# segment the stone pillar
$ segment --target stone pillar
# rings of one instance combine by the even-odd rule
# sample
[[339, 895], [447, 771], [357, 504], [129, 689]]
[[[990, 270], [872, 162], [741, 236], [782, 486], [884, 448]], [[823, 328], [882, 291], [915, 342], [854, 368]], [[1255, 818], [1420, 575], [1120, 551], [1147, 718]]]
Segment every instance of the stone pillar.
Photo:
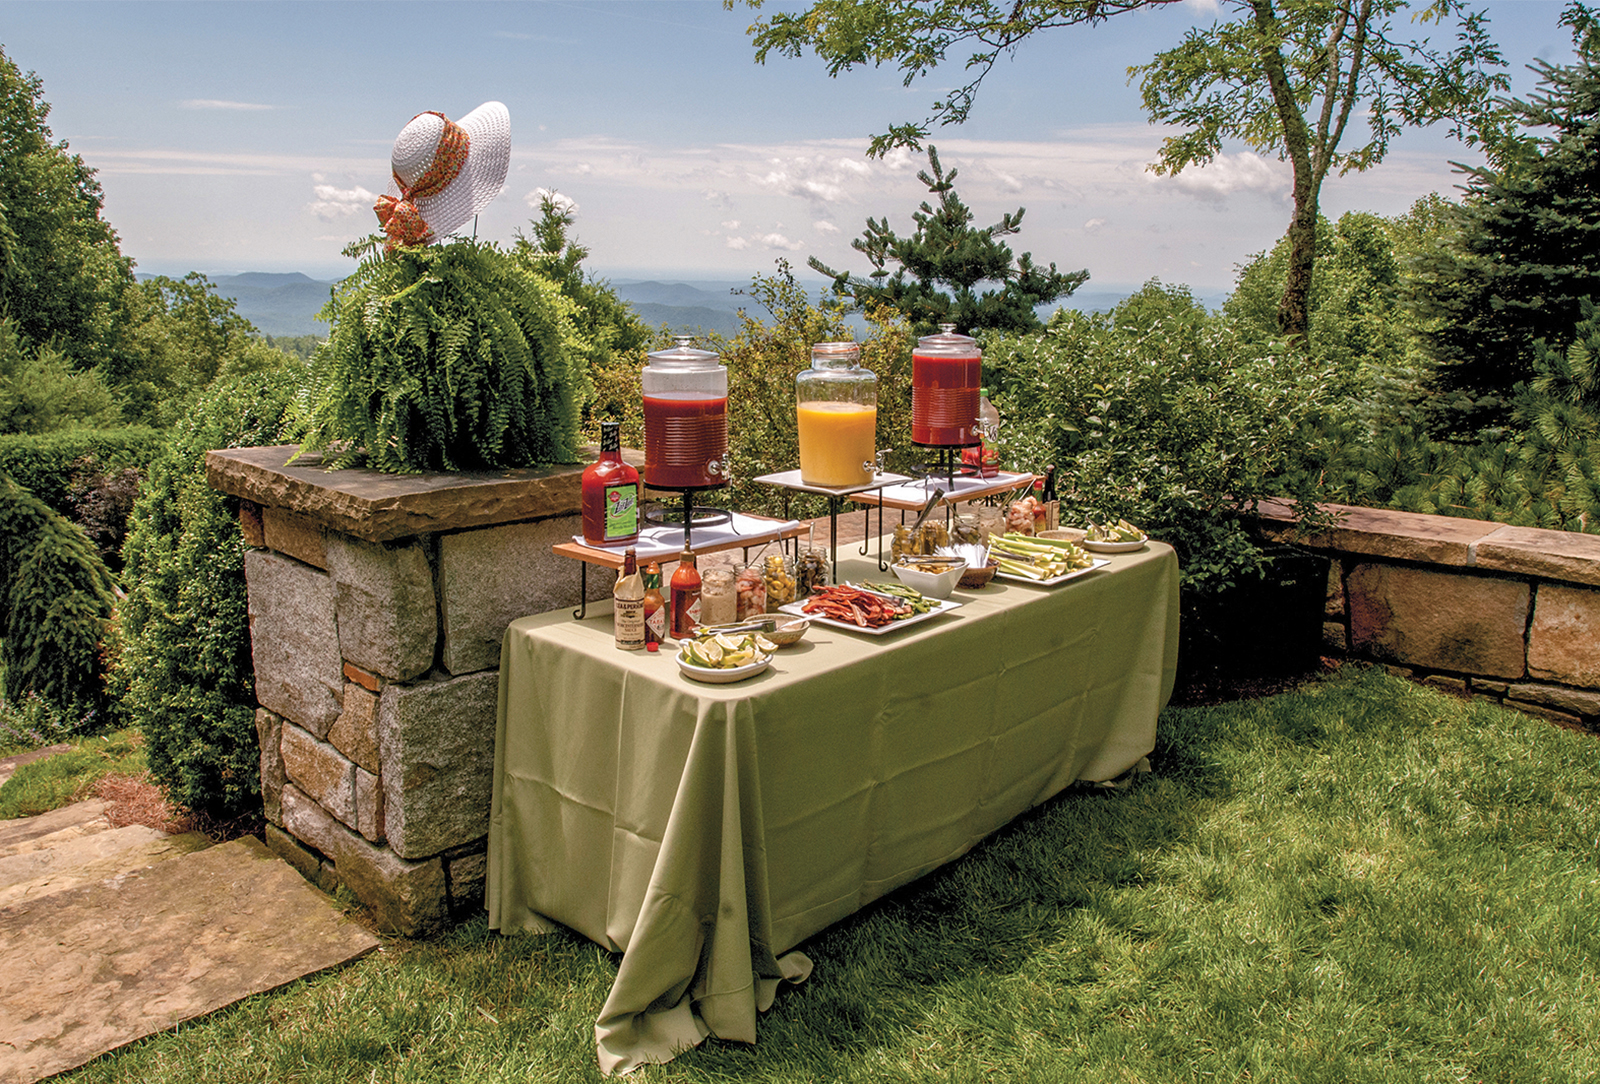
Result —
[[[391, 931], [425, 935], [482, 907], [501, 641], [510, 620], [578, 603], [578, 564], [551, 554], [551, 546], [579, 532], [579, 467], [538, 468], [498, 473], [396, 476], [361, 470], [326, 471], [314, 455], [287, 465], [295, 446], [208, 452], [208, 480], [214, 488], [241, 498], [261, 755], [261, 780], [269, 846], [325, 889], [343, 882]], [[609, 577], [589, 576], [591, 599], [609, 596]]]

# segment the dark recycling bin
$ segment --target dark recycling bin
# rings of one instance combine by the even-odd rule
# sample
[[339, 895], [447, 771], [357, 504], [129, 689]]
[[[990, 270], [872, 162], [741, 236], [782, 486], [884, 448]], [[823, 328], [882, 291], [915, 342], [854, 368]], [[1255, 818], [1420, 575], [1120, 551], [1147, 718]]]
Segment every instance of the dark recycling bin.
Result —
[[1255, 676], [1303, 673], [1316, 667], [1321, 651], [1321, 639], [1329, 558], [1290, 546], [1266, 546], [1271, 561], [1260, 579], [1242, 581], [1216, 596], [1185, 607], [1180, 668], [1192, 674], [1221, 673]]

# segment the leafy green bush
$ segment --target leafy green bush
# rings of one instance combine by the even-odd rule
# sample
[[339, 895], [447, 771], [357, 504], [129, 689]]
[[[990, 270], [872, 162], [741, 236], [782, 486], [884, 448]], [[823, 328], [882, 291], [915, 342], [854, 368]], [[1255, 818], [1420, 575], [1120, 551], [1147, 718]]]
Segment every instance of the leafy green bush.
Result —
[[45, 433], [67, 428], [113, 426], [122, 418], [111, 390], [105, 384], [98, 370], [75, 371], [71, 359], [50, 344], [34, 346], [25, 342], [10, 317], [0, 318], [0, 434], [23, 433]]
[[375, 238], [350, 250], [366, 252], [359, 270], [340, 284], [323, 314], [333, 326], [329, 340], [313, 356], [308, 390], [298, 412], [297, 434], [306, 450], [331, 450], [335, 465], [361, 464], [387, 472], [488, 469], [577, 460], [581, 408], [587, 396], [587, 346], [574, 320], [576, 305], [539, 268], [529, 245], [509, 252], [471, 239], [380, 253]]
[[113, 603], [112, 577], [84, 533], [8, 477], [0, 474], [0, 655], [4, 662], [4, 696], [14, 704], [31, 694], [72, 713], [95, 710], [103, 701], [99, 647]]
[[102, 430], [74, 429], [34, 435], [14, 434], [0, 435], [0, 469], [57, 512], [71, 516], [73, 508], [71, 492], [85, 459], [92, 460], [95, 468], [108, 472], [128, 468], [142, 468], [152, 460], [160, 449], [164, 436], [159, 430], [141, 427]]
[[253, 719], [254, 697], [242, 542], [237, 521], [237, 501], [212, 490], [205, 481], [204, 456], [209, 449], [280, 444], [287, 410], [303, 372], [299, 364], [276, 352], [280, 365], [223, 372], [174, 429], [163, 451], [150, 465], [124, 551], [127, 597], [119, 608], [121, 647], [112, 669], [112, 688], [122, 720], [143, 732], [152, 776], [175, 803], [224, 819], [249, 811], [258, 799], [258, 748]]
[[992, 398], [1002, 414], [1001, 449], [1003, 463], [1030, 468], [1054, 462], [1066, 522], [1127, 518], [1180, 551], [1186, 594], [1209, 595], [1259, 571], [1263, 559], [1245, 532], [1238, 515], [1266, 495], [1285, 495], [1309, 501], [1309, 485], [1290, 493], [1278, 477], [1294, 466], [1299, 426], [1321, 415], [1319, 403], [1333, 379], [1329, 370], [1297, 354], [1246, 341], [1232, 322], [1207, 313], [1185, 289], [1152, 282], [1106, 315], [1059, 310], [1041, 335], [991, 339], [984, 347]]

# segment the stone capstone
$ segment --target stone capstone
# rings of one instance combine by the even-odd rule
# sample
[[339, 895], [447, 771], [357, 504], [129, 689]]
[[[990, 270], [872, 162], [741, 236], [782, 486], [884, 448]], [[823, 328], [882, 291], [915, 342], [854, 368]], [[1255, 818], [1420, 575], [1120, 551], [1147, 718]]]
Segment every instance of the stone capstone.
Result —
[[282, 718], [265, 709], [258, 708], [255, 717], [260, 753], [260, 784], [263, 800], [265, 817], [271, 824], [281, 824], [280, 794], [286, 779], [280, 747], [280, 740], [283, 724]]
[[385, 829], [390, 845], [403, 858], [420, 859], [487, 836], [491, 796], [499, 678], [497, 669], [451, 679], [385, 688], [379, 699], [378, 727], [385, 801]]
[[327, 571], [324, 528], [313, 520], [281, 508], [266, 507], [262, 511], [263, 536], [266, 547]]
[[1539, 589], [1529, 634], [1529, 676], [1576, 686], [1600, 688], [1600, 590], [1544, 583]]
[[[511, 620], [573, 604], [578, 591], [575, 562], [551, 554], [552, 545], [569, 542], [582, 525], [577, 517], [562, 518], [481, 529], [442, 536], [439, 541], [440, 598], [443, 635], [442, 665], [453, 674], [463, 674], [498, 666], [502, 639]], [[613, 575], [591, 568], [588, 581], [592, 597], [609, 597]], [[594, 594], [596, 587], [604, 588], [603, 596]]]
[[1483, 538], [1472, 547], [1475, 567], [1583, 584], [1600, 585], [1600, 538], [1592, 534], [1536, 528], [1502, 526], [1492, 534]]
[[339, 820], [352, 827], [357, 826], [355, 781], [356, 767], [328, 743], [318, 741], [305, 731], [293, 726], [287, 726], [283, 728], [281, 743], [283, 761], [287, 779]]
[[1521, 678], [1525, 669], [1523, 634], [1531, 601], [1530, 585], [1522, 582], [1381, 564], [1358, 564], [1349, 571], [1347, 585], [1352, 651], [1386, 662], [1415, 667], [1506, 678]]
[[410, 680], [432, 667], [437, 636], [437, 610], [431, 570], [422, 544], [388, 546], [331, 534], [326, 547], [330, 574], [335, 585], [339, 647], [344, 659], [391, 680]]
[[448, 919], [448, 887], [441, 858], [418, 862], [406, 861], [385, 848], [378, 847], [348, 829], [291, 784], [284, 789], [284, 827], [297, 838], [332, 860], [340, 880], [367, 906], [382, 928], [408, 936], [418, 936], [438, 930]]
[[[207, 482], [212, 488], [262, 505], [289, 509], [337, 532], [374, 542], [391, 541], [446, 531], [579, 513], [582, 465], [592, 461], [598, 449], [591, 447], [579, 451], [579, 464], [511, 469], [503, 471], [390, 475], [367, 469], [325, 470], [322, 458], [312, 453], [288, 463], [300, 451], [296, 445], [278, 446], [213, 450], [206, 454]], [[635, 466], [642, 466], [642, 452], [625, 449], [623, 458]]]
[[344, 683], [335, 616], [335, 588], [329, 575], [283, 556], [263, 550], [247, 550], [245, 554], [251, 646], [257, 698], [260, 705], [302, 726], [316, 737], [323, 738], [339, 715]]
[[328, 740], [337, 750], [354, 763], [369, 772], [376, 774], [380, 769], [376, 729], [376, 713], [377, 697], [358, 684], [351, 682], [346, 685], [343, 696], [343, 710], [329, 731]]

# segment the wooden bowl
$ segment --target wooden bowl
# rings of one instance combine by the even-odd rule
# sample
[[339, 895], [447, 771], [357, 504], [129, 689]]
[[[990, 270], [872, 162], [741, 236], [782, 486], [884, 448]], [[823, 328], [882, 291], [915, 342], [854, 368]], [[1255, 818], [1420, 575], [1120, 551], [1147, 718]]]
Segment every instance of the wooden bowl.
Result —
[[780, 614], [778, 626], [773, 630], [762, 634], [768, 641], [781, 647], [792, 645], [802, 639], [809, 628], [810, 622], [808, 618], [792, 617]]
[[998, 563], [993, 558], [986, 565], [978, 567], [968, 567], [963, 573], [958, 582], [960, 588], [973, 589], [980, 588], [988, 584], [994, 577], [998, 568]]

